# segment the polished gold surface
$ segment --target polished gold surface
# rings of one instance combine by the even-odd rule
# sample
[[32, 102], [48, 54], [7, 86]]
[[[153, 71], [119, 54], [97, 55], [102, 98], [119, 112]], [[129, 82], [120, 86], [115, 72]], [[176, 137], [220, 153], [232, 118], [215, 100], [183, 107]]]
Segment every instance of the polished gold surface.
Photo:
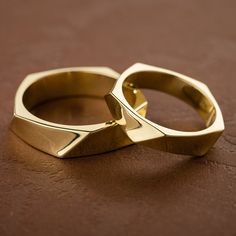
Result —
[[[138, 63], [129, 68], [124, 72], [121, 75], [111, 93], [105, 97], [110, 110], [115, 120], [123, 127], [130, 139], [134, 142], [142, 144], [165, 151], [179, 154], [194, 155], [200, 156], [206, 154], [222, 133], [224, 129], [224, 123], [221, 111], [215, 99], [206, 85], [185, 75], [161, 68]], [[130, 93], [137, 91], [138, 92], [140, 88], [146, 88], [161, 91], [172, 95], [182, 100], [192, 106], [199, 114], [205, 122], [206, 128], [200, 131], [188, 132], [175, 130], [161, 126], [143, 117], [132, 108], [128, 98]], [[135, 90], [131, 90], [127, 88], [132, 88]]]
[[[110, 91], [119, 76], [118, 73], [109, 68], [103, 67], [80, 67], [74, 68], [59, 69], [31, 74], [26, 77], [19, 87], [15, 99], [15, 107], [14, 116], [11, 125], [12, 130], [23, 140], [34, 147], [40, 150], [60, 158], [90, 155], [109, 151], [129, 145], [133, 143], [127, 136], [121, 127], [114, 121], [109, 121], [97, 124], [85, 125], [67, 125], [50, 122], [42, 119], [36, 116], [31, 112], [34, 107], [49, 100], [58, 98], [76, 96], [95, 96], [102, 97]], [[128, 100], [132, 107], [141, 115], [145, 115], [147, 103], [144, 97], [140, 91], [135, 91], [131, 88], [126, 88], [125, 91]]]

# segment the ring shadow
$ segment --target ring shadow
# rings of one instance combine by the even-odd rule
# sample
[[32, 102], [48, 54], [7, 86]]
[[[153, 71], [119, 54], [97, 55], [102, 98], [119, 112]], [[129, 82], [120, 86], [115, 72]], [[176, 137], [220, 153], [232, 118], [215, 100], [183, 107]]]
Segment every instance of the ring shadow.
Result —
[[140, 145], [134, 145], [111, 152], [92, 156], [62, 160], [41, 152], [27, 145], [11, 132], [8, 132], [5, 147], [7, 156], [19, 164], [33, 175], [36, 172], [45, 175], [50, 175], [50, 180], [53, 178], [58, 185], [58, 178], [63, 186], [63, 181], [67, 183], [68, 178], [75, 191], [79, 194], [81, 193], [81, 186], [85, 186], [88, 190], [101, 197], [105, 197], [117, 201], [125, 197], [134, 198], [152, 198], [154, 200], [162, 198], [163, 202], [167, 198], [178, 198], [180, 192], [184, 191], [188, 186], [192, 186], [197, 180], [201, 174], [200, 173], [206, 169], [208, 165], [203, 165], [199, 158], [178, 156], [171, 154], [164, 153], [144, 147]]

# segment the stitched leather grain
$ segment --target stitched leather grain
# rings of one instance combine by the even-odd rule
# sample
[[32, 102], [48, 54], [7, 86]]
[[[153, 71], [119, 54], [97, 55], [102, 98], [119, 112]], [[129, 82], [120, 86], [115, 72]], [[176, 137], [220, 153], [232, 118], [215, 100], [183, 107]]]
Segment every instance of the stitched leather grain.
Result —
[[[232, 0], [223, 1], [217, 0], [182, 0], [178, 1], [162, 0], [154, 1], [150, 0], [90, 1], [77, 0], [27, 1], [1, 1], [0, 8], [0, 166], [0, 235], [103, 235], [143, 235], [236, 235], [236, 128], [235, 63], [236, 51], [235, 12], [236, 2]], [[219, 103], [225, 118], [226, 129], [222, 137], [204, 158], [195, 158], [165, 153], [138, 145], [134, 145], [112, 152], [87, 158], [60, 160], [40, 152], [27, 145], [9, 131], [9, 124], [12, 116], [14, 95], [19, 84], [26, 75], [33, 72], [62, 67], [104, 65], [115, 69], [120, 72], [137, 61], [172, 69], [200, 80], [208, 85]], [[150, 93], [150, 105], [149, 118], [160, 119], [167, 124], [186, 129], [193, 116], [188, 114], [188, 109], [179, 109], [172, 100], [165, 106], [158, 110], [160, 100]], [[94, 121], [94, 115], [86, 115], [86, 121]], [[101, 117], [106, 117], [107, 113], [101, 107]]]

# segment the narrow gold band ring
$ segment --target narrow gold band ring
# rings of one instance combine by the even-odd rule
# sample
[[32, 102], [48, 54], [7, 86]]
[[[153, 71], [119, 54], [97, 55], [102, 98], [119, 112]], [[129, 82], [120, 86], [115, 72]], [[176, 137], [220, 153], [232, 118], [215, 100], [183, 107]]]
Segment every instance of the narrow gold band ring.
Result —
[[[161, 68], [138, 63], [132, 66], [122, 73], [110, 94], [105, 97], [110, 110], [114, 118], [124, 129], [130, 139], [136, 143], [141, 143], [150, 147], [173, 153], [200, 156], [206, 154], [222, 133], [224, 129], [224, 123], [221, 111], [215, 99], [206, 85], [185, 75]], [[205, 121], [206, 127], [205, 129], [199, 131], [189, 132], [179, 131], [167, 128], [157, 124], [141, 116], [131, 107], [131, 105], [127, 99], [131, 90], [127, 90], [128, 86], [134, 89], [145, 88], [157, 90], [170, 94], [182, 100], [193, 107]]]
[[[67, 125], [59, 124], [47, 121], [40, 118], [31, 113], [32, 108], [41, 103], [51, 99], [63, 97], [83, 95], [92, 96], [98, 96], [102, 97], [109, 92], [120, 75], [111, 69], [106, 67], [79, 67], [77, 68], [71, 68], [52, 70], [28, 75], [18, 88], [15, 99], [15, 106], [14, 115], [11, 126], [12, 130], [22, 139], [29, 144], [38, 149], [54, 156], [62, 158], [78, 156], [85, 156], [109, 151], [132, 144], [132, 142], [127, 136], [121, 127], [114, 121], [110, 121], [98, 124], [84, 125]], [[134, 93], [132, 89], [127, 89], [129, 101], [134, 110], [137, 110], [141, 115], [145, 115], [147, 102], [141, 92]]]

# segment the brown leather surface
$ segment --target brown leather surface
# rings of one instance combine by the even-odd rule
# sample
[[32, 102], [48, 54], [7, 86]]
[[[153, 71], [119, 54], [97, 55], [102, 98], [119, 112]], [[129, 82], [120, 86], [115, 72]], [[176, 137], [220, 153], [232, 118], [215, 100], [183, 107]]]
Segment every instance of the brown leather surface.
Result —
[[[0, 10], [0, 133], [0, 235], [146, 235], [236, 235], [236, 124], [235, 67], [236, 47], [235, 14], [236, 2], [232, 0], [182, 0], [178, 1], [164, 0], [153, 1], [149, 0], [90, 1], [84, 0], [64, 1], [66, 0], [40, 1], [1, 1]], [[172, 69], [205, 82], [210, 88], [219, 103], [225, 119], [226, 129], [222, 137], [204, 158], [189, 157], [165, 153], [139, 145], [134, 145], [113, 152], [90, 157], [65, 160], [57, 159], [36, 150], [24, 143], [8, 130], [12, 115], [14, 94], [20, 82], [28, 73], [63, 67], [104, 65], [122, 71], [137, 61]], [[162, 95], [149, 93], [150, 105], [149, 117], [164, 124], [181, 129], [189, 129], [192, 123], [200, 125], [189, 108], [181, 105], [180, 109], [176, 100]], [[82, 110], [82, 121], [78, 112], [55, 108], [55, 104], [51, 104], [52, 108], [42, 114], [52, 118], [55, 113], [49, 112], [55, 109], [57, 114], [74, 114], [79, 121], [94, 122], [96, 113], [91, 111], [93, 107], [101, 107], [98, 120], [108, 117], [103, 104], [89, 102], [91, 110]], [[65, 118], [64, 122], [72, 122], [70, 118]], [[86, 103], [84, 99], [80, 106], [85, 107]]]

